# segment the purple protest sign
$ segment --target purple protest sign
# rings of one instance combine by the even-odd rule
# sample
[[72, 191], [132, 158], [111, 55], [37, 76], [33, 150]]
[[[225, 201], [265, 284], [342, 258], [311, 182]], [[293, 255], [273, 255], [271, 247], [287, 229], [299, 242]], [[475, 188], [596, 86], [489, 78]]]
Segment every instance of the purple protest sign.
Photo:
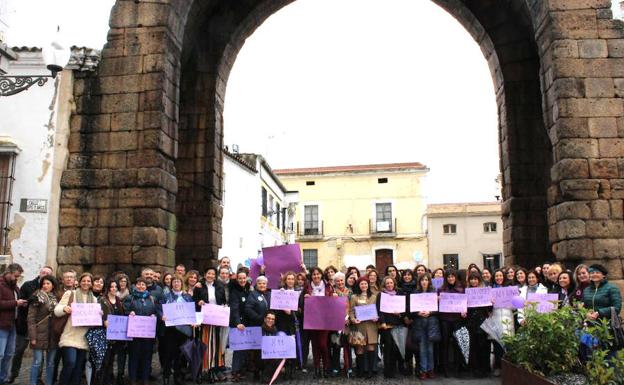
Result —
[[71, 315], [72, 326], [102, 326], [102, 311], [100, 303], [80, 303], [74, 302], [70, 305], [72, 310]]
[[262, 331], [261, 327], [246, 327], [243, 331], [236, 328], [230, 328], [229, 333], [229, 349], [233, 351], [248, 350], [256, 350], [261, 349], [262, 337]]
[[300, 293], [296, 291], [292, 290], [272, 290], [271, 293], [270, 308], [276, 310], [298, 310]]
[[444, 281], [444, 278], [433, 278], [432, 281], [432, 285], [436, 290], [440, 289], [443, 285]]
[[512, 301], [513, 297], [518, 295], [519, 291], [518, 286], [507, 286], [503, 287], [491, 288], [491, 294], [492, 302], [495, 308], [514, 308]]
[[257, 261], [257, 259], [252, 259], [250, 263], [250, 276], [252, 280], [252, 285], [255, 285], [255, 281], [256, 279], [260, 274], [261, 270], [261, 266]]
[[355, 318], [360, 321], [375, 320], [379, 318], [377, 311], [376, 304], [365, 305], [355, 306], [354, 309], [355, 314]]
[[302, 257], [300, 245], [295, 243], [286, 245], [264, 248], [262, 250], [265, 268], [265, 274], [268, 279], [268, 288], [275, 289], [279, 288], [281, 274], [291, 271], [296, 273], [301, 271]]
[[304, 330], [330, 330], [339, 331], [344, 329], [347, 305], [347, 297], [319, 296], [312, 296], [304, 299]]
[[558, 294], [533, 293], [528, 293], [527, 298], [527, 302], [532, 303], [537, 303], [536, 310], [539, 313], [548, 313], [553, 311], [556, 309], [558, 301]]
[[138, 316], [130, 316], [128, 320], [127, 333], [127, 337], [140, 338], [155, 338], [156, 330], [156, 322], [157, 318], [154, 316]]
[[229, 326], [230, 312], [230, 308], [226, 306], [211, 304], [204, 304], [202, 307], [203, 320], [203, 324], [218, 326]]
[[277, 336], [266, 336], [262, 337], [261, 352], [262, 350], [262, 359], [285, 359], [296, 358], [296, 347], [295, 336], [281, 335]]
[[478, 307], [492, 306], [491, 297], [491, 287], [478, 287], [474, 288], [470, 288], [466, 288], [465, 292], [467, 297], [467, 305], [469, 308]]
[[175, 303], [168, 303], [162, 305], [163, 311], [163, 315], [165, 319], [165, 326], [170, 327], [170, 326], [189, 325], [194, 325], [196, 320], [195, 315], [195, 304], [192, 302], [177, 302]]
[[438, 311], [438, 295], [434, 292], [429, 293], [415, 293], [410, 295], [410, 312], [412, 313], [422, 311]]
[[382, 292], [380, 302], [380, 312], [395, 314], [393, 313], [404, 313], [406, 305], [406, 297], [402, 295], [390, 295]]
[[106, 336], [107, 340], [129, 341], [133, 339], [127, 337], [128, 316], [122, 316], [108, 315], [107, 320]]
[[467, 313], [467, 299], [466, 294], [460, 293], [451, 293], [442, 292], [440, 295], [439, 307], [439, 311], [445, 313]]

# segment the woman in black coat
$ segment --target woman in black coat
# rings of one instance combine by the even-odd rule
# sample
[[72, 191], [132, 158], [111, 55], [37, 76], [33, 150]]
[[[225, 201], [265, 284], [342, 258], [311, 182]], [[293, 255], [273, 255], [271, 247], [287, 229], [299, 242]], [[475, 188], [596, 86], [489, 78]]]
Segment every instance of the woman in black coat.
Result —
[[[490, 372], [490, 350], [491, 344], [485, 331], [480, 326], [490, 315], [492, 311], [492, 306], [486, 306], [482, 307], [472, 307], [468, 308], [467, 327], [469, 331], [470, 339], [469, 365], [474, 377], [479, 378], [485, 377]], [[484, 283], [480, 274], [475, 271], [468, 276], [468, 286], [472, 288], [484, 287]]]
[[[265, 316], [270, 308], [270, 293], [267, 288], [268, 280], [265, 276], [259, 276], [256, 280], [255, 290], [250, 292], [245, 302], [244, 313], [245, 326], [263, 326]], [[250, 365], [254, 373], [254, 380], [260, 380], [260, 372], [262, 368], [261, 355], [259, 350], [249, 350]]]
[[399, 349], [393, 339], [391, 329], [404, 326], [403, 319], [407, 313], [395, 314], [382, 312], [380, 308], [380, 304], [382, 293], [390, 295], [402, 295], [401, 291], [397, 289], [397, 284], [395, 279], [387, 275], [382, 281], [381, 288], [381, 293], [378, 294], [376, 304], [379, 317], [379, 332], [382, 345], [383, 364], [384, 378], [395, 378], [397, 363], [399, 372], [404, 372], [404, 362], [401, 356]]
[[[250, 286], [247, 280], [247, 275], [246, 271], [242, 270], [236, 274], [236, 280], [230, 280], [229, 285], [230, 324], [230, 328], [236, 328], [240, 330], [245, 330], [244, 319], [244, 308], [247, 297], [250, 291]], [[232, 361], [232, 381], [237, 382], [243, 380], [244, 376], [242, 370], [246, 360], [246, 351], [240, 350], [242, 351], [234, 351]]]

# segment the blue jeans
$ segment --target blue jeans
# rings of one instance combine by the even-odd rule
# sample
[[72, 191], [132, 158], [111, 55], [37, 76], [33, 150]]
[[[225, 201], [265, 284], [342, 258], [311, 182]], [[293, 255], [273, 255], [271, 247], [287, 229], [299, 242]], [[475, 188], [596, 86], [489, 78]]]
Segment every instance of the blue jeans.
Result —
[[62, 348], [63, 365], [58, 384], [61, 385], [79, 385], [84, 371], [87, 352], [88, 351], [71, 347]]
[[425, 338], [421, 338], [420, 345], [420, 368], [422, 372], [432, 371], [434, 368], [434, 343], [429, 341]]
[[47, 353], [46, 361], [45, 380], [45, 385], [53, 385], [54, 364], [54, 360], [57, 350], [55, 349], [50, 349], [46, 351], [41, 349], [33, 349], [33, 359], [30, 376], [30, 385], [37, 385], [40, 369], [43, 362], [44, 357], [44, 353]]
[[9, 374], [10, 364], [14, 354], [15, 354], [16, 330], [14, 326], [10, 330], [0, 329], [0, 383], [4, 383], [6, 381]]

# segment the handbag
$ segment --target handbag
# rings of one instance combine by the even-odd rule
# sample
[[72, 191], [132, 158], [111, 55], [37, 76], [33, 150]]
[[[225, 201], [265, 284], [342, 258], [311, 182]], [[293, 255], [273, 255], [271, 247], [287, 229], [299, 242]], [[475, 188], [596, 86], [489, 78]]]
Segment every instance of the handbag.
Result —
[[624, 348], [624, 326], [621, 319], [617, 313], [614, 307], [611, 307], [610, 310], [611, 312], [610, 327], [613, 338], [612, 345], [614, 350], [619, 350]]
[[[63, 332], [67, 322], [69, 318], [69, 314], [64, 314], [63, 316], [59, 317], [52, 317], [51, 324], [53, 334], [59, 337], [61, 336]], [[72, 301], [73, 303], [74, 295], [74, 291], [72, 291], [70, 295], [69, 300], [67, 306], [71, 306]]]
[[367, 344], [366, 338], [363, 333], [362, 333], [354, 327], [349, 328], [351, 329], [349, 333], [348, 340], [349, 344], [353, 346], [366, 346]]

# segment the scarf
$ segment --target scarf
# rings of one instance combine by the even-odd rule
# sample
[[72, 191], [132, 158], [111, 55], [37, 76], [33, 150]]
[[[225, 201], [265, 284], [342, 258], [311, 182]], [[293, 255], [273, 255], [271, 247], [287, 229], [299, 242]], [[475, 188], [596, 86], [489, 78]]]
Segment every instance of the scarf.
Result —
[[396, 291], [395, 290], [389, 291], [385, 289], [384, 288], [383, 293], [385, 293], [391, 295], [396, 295]]
[[42, 290], [38, 290], [35, 296], [36, 296], [36, 301], [43, 305], [47, 307], [47, 309], [51, 312], [53, 311], [55, 306], [58, 304], [58, 300], [56, 296], [52, 293], [47, 293]]
[[95, 299], [93, 292], [89, 290], [86, 295], [86, 301], [84, 301], [85, 293], [80, 289], [76, 289], [74, 295], [74, 301], [78, 303], [92, 303], [97, 302]]
[[536, 293], [538, 286], [539, 288], [539, 283], [536, 284], [532, 286], [531, 285], [527, 285], [527, 293]]
[[312, 292], [312, 296], [325, 296], [325, 284], [323, 280], [321, 280], [319, 285], [317, 287], [312, 281], [311, 284]]
[[133, 289], [132, 290], [132, 296], [133, 296], [139, 299], [146, 299], [150, 295], [149, 291], [146, 290], [142, 292], [137, 291], [139, 290]]

